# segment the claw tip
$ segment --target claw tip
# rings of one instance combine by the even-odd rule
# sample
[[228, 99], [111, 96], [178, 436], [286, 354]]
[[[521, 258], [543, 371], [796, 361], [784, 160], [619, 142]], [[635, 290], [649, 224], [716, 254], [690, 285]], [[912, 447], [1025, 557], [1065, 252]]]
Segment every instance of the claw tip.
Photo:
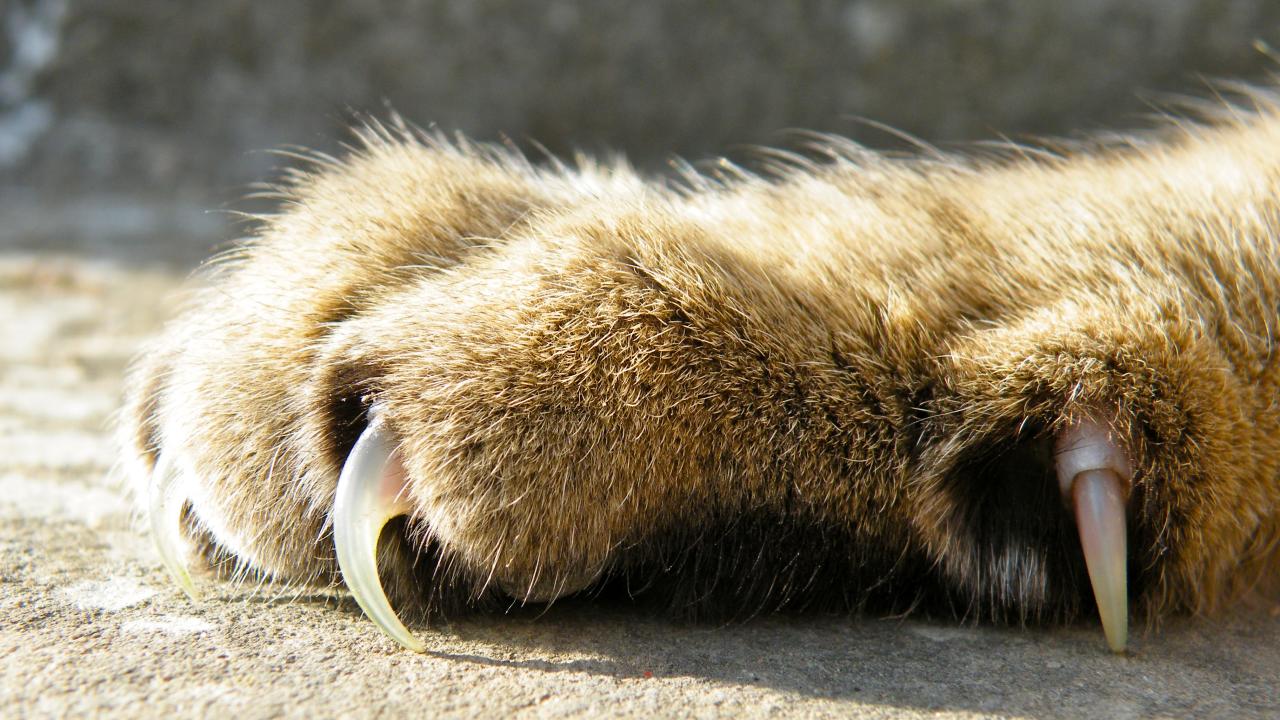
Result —
[[183, 559], [184, 543], [180, 527], [182, 506], [186, 499], [180, 495], [175, 469], [168, 457], [163, 455], [157, 460], [150, 483], [149, 516], [153, 538], [162, 562], [168, 574], [191, 600], [198, 601], [200, 596]]
[[399, 620], [387, 599], [378, 574], [376, 553], [379, 534], [389, 519], [410, 512], [410, 507], [403, 497], [406, 476], [382, 423], [371, 421], [352, 449], [338, 479], [333, 510], [334, 541], [338, 564], [348, 589], [367, 616], [389, 637], [407, 649], [420, 653], [425, 652], [425, 645], [410, 633]]

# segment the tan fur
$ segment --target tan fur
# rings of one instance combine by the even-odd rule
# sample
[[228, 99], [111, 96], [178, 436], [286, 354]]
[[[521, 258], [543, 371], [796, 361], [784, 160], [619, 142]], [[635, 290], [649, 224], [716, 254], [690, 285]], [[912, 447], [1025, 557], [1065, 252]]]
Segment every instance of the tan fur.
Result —
[[771, 176], [689, 177], [681, 188], [641, 180], [624, 166], [537, 169], [506, 152], [374, 129], [359, 152], [296, 174], [280, 214], [265, 219], [256, 239], [208, 272], [206, 286], [136, 366], [124, 428], [132, 480], [141, 488], [160, 448], [204, 488], [186, 518], [209, 557], [298, 583], [331, 583], [337, 576], [327, 521], [337, 474], [370, 405], [377, 404], [401, 441], [416, 509], [385, 569], [394, 602], [468, 606], [491, 596], [540, 601], [613, 580], [636, 592], [658, 586], [676, 611], [737, 613], [796, 606], [944, 608], [963, 616], [1023, 620], [1067, 617], [1093, 603], [1049, 466], [1047, 437], [1077, 415], [1107, 416], [1136, 461], [1130, 533], [1135, 591], [1149, 610], [1207, 610], [1280, 569], [1280, 365], [1276, 357], [1280, 304], [1280, 115], [1267, 106], [1245, 119], [1171, 132], [1162, 141], [1060, 157], [888, 159], [834, 142], [820, 162], [798, 160]]

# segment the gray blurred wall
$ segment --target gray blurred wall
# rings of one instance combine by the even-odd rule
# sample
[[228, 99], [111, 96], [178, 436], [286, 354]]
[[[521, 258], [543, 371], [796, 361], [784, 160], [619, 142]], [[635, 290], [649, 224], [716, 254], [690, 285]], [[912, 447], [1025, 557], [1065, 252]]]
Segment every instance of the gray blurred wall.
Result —
[[385, 116], [388, 105], [412, 120], [491, 140], [504, 133], [523, 145], [534, 139], [554, 151], [621, 149], [644, 167], [658, 167], [673, 154], [695, 159], [754, 144], [785, 144], [787, 127], [834, 131], [879, 146], [893, 139], [850, 118], [867, 117], [937, 142], [1139, 125], [1152, 91], [1204, 92], [1201, 76], [1259, 78], [1275, 65], [1256, 45], [1280, 36], [1280, 2], [1259, 0], [831, 0], [737, 2], [502, 0], [219, 0], [0, 0], [0, 212], [15, 217], [71, 199], [115, 212], [130, 202], [220, 207], [279, 162], [260, 150], [292, 144], [335, 150], [356, 110]]

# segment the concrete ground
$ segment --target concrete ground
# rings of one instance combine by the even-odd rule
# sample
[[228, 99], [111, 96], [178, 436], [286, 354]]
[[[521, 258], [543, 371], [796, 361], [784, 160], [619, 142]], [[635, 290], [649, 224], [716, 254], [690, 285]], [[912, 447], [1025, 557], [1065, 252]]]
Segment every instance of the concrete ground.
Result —
[[352, 602], [339, 594], [292, 597], [205, 580], [206, 600], [194, 605], [167, 580], [148, 538], [134, 528], [129, 508], [107, 478], [114, 454], [108, 427], [119, 400], [122, 370], [141, 340], [157, 328], [189, 260], [157, 246], [131, 245], [117, 254], [41, 248], [43, 242], [0, 242], [0, 717], [288, 717], [505, 716], [528, 717], [665, 716], [828, 717], [1016, 716], [1037, 717], [1276, 717], [1280, 709], [1280, 613], [1264, 607], [1213, 620], [1176, 619], [1154, 633], [1137, 632], [1129, 657], [1109, 655], [1097, 626], [1043, 630], [962, 627], [932, 622], [821, 617], [769, 618], [731, 627], [683, 627], [629, 609], [565, 603], [548, 612], [471, 618], [439, 631], [419, 629], [432, 651], [421, 656], [403, 651], [379, 633]]

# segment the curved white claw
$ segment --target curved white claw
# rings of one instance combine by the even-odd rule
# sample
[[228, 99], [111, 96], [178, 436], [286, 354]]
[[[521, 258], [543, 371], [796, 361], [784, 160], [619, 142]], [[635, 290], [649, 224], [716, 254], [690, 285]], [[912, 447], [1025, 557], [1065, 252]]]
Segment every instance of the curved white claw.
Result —
[[178, 586], [193, 600], [199, 600], [199, 595], [188, 571], [185, 560], [186, 544], [181, 532], [181, 514], [186, 498], [178, 471], [169, 457], [162, 453], [157, 460], [151, 476], [148, 491], [148, 514], [153, 538], [162, 561], [168, 573]]
[[392, 438], [375, 416], [357, 440], [343, 467], [338, 481], [332, 518], [337, 559], [348, 589], [362, 609], [387, 636], [413, 652], [424, 652], [426, 647], [403, 626], [387, 600], [378, 575], [376, 552], [380, 531], [391, 518], [409, 513], [411, 505], [403, 498], [405, 487], [405, 472], [391, 442]]
[[1126, 507], [1131, 471], [1127, 455], [1111, 438], [1106, 426], [1091, 420], [1084, 420], [1073, 425], [1058, 438], [1056, 452], [1057, 473], [1063, 497], [1074, 513], [1087, 568], [1107, 642], [1113, 652], [1120, 653], [1126, 649], [1128, 634], [1128, 617]]

